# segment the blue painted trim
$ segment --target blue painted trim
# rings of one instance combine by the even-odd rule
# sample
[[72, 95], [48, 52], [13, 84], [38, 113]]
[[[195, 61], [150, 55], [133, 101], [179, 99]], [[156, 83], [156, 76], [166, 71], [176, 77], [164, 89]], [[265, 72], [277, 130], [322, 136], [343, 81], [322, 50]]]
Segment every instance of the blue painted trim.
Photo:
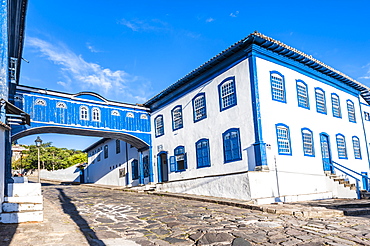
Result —
[[[155, 136], [156, 138], [164, 135], [165, 134], [164, 130], [165, 131], [164, 123], [164, 119], [163, 115], [159, 115], [155, 117], [154, 122], [154, 126]], [[160, 118], [158, 117], [162, 117], [162, 124], [163, 132], [164, 133], [157, 135], [157, 118]]]
[[254, 148], [255, 160], [255, 166], [267, 166], [266, 144], [264, 143], [263, 138], [262, 123], [260, 107], [259, 92], [258, 81], [256, 61], [256, 57], [252, 55], [249, 59], [249, 65], [250, 83], [251, 89], [252, 107], [254, 130], [255, 143], [253, 144]]
[[[314, 140], [314, 136], [312, 131], [308, 128], [302, 128], [301, 131], [302, 136], [303, 150], [304, 156], [313, 157], [315, 157], [315, 153]], [[304, 140], [303, 131], [305, 131], [305, 130], [310, 132], [312, 141], [312, 154], [306, 154], [305, 151], [304, 144]]]
[[273, 52], [274, 51], [267, 50], [258, 46], [253, 44], [252, 47], [253, 53], [258, 57], [275, 63], [294, 70], [307, 76], [318, 81], [331, 86], [340, 90], [348, 93], [354, 96], [359, 96], [361, 92], [358, 90], [346, 84], [340, 80], [330, 77], [315, 70], [303, 64], [286, 57], [280, 55]]
[[[366, 150], [368, 163], [370, 167], [369, 149], [365, 127], [364, 121], [363, 116], [364, 118], [362, 111], [363, 113], [361, 105], [362, 104], [359, 97], [358, 98], [359, 106], [360, 110], [362, 125], [365, 141]], [[365, 106], [370, 107], [368, 104], [364, 104]]]
[[[179, 129], [183, 128], [183, 116], [182, 105], [178, 105], [174, 107], [171, 111], [172, 123], [172, 127], [173, 131], [175, 131]], [[180, 126], [176, 128], [175, 127], [174, 122], [175, 124], [174, 120], [174, 116], [173, 113], [176, 109], [180, 108], [181, 116], [181, 126]]]
[[[204, 92], [200, 93], [199, 93], [193, 97], [192, 101], [193, 109], [193, 119], [194, 123], [202, 120], [207, 118], [207, 110], [206, 101], [206, 97]], [[196, 119], [196, 111], [194, 101], [195, 103], [195, 99], [198, 99], [196, 98], [200, 96], [203, 96], [204, 102], [205, 114], [202, 118]]]
[[161, 167], [162, 169], [161, 165], [162, 161], [161, 156], [161, 154], [166, 154], [167, 157], [168, 153], [167, 151], [162, 151], [158, 153], [157, 156], [157, 165], [158, 179], [158, 183], [161, 183], [163, 178], [162, 176]]
[[[297, 95], [297, 99], [298, 107], [304, 108], [310, 110], [310, 102], [309, 98], [308, 87], [307, 85], [303, 80], [297, 79], [296, 82]], [[306, 90], [306, 96], [307, 102], [307, 106], [300, 104], [299, 100], [298, 85], [299, 83], [303, 84]]]
[[333, 172], [334, 171], [332, 167], [330, 165], [332, 162], [332, 154], [331, 147], [330, 138], [329, 134], [325, 132], [322, 132], [318, 135], [320, 135], [320, 145], [321, 155], [322, 153], [322, 145], [321, 136], [325, 136], [326, 137], [328, 141], [329, 163], [329, 167], [326, 166], [328, 165], [326, 165], [324, 160], [322, 156], [323, 166], [324, 171], [329, 171]]
[[[227, 130], [222, 134], [223, 145], [224, 161], [225, 165], [227, 163], [234, 162], [240, 160], [242, 160], [241, 142], [240, 133], [240, 129], [238, 128], [231, 128]], [[230, 132], [234, 132], [235, 130], [238, 134], [238, 140], [239, 156], [236, 157], [232, 159], [228, 160], [226, 160], [225, 142], [225, 135], [229, 133]]]
[[144, 171], [143, 158], [143, 154], [142, 152], [138, 152], [140, 153], [139, 158], [139, 171], [140, 169], [139, 176], [139, 182], [140, 184], [144, 184]]
[[[281, 123], [277, 123], [276, 125], [275, 123], [275, 128], [277, 140], [277, 146], [278, 154], [281, 155], [285, 155], [292, 156], [292, 149], [291, 142], [290, 131], [289, 126], [288, 126], [285, 124]], [[287, 129], [289, 144], [289, 153], [284, 153], [279, 151], [279, 142], [278, 131], [277, 131], [279, 126], [282, 126]]]
[[[347, 110], [349, 122], [356, 123], [356, 119], [355, 106], [352, 100], [348, 99], [346, 100], [347, 106]], [[353, 116], [354, 120], [352, 120], [350, 119], [350, 115], [349, 104], [352, 104], [353, 108]]]
[[[284, 75], [277, 71], [270, 71], [270, 80], [271, 96], [272, 100], [284, 103], [288, 102], [286, 100], [286, 94], [285, 83], [285, 79]], [[275, 99], [273, 95], [272, 77], [273, 74], [277, 74], [282, 77], [283, 96], [283, 100]]]
[[[206, 167], [210, 167], [211, 166], [210, 155], [210, 150], [209, 139], [203, 138], [201, 139], [199, 139], [195, 144], [196, 155], [197, 169]], [[198, 154], [199, 154], [198, 151], [197, 145], [200, 143], [204, 142], [205, 140], [207, 143], [208, 161], [207, 159], [208, 164], [207, 165], [199, 166], [198, 159], [199, 161]], [[201, 148], [201, 152], [203, 149], [204, 148]]]
[[[237, 105], [237, 91], [236, 87], [235, 76], [230, 76], [222, 81], [218, 86], [219, 100], [220, 112], [235, 106]], [[229, 82], [231, 80], [234, 88], [233, 99], [234, 99], [234, 103], [227, 106], [228, 107], [223, 107], [222, 104], [222, 95], [221, 88], [223, 84]]]
[[149, 182], [154, 182], [154, 175], [153, 168], [154, 162], [153, 164], [153, 159], [152, 154], [153, 156], [152, 146], [150, 146], [149, 149]]
[[[315, 94], [316, 106], [316, 110], [318, 113], [325, 114], [326, 116], [327, 112], [326, 99], [325, 91], [322, 88], [318, 87], [316, 87], [314, 88]], [[325, 111], [321, 112], [322, 111], [319, 111], [318, 105], [317, 101], [318, 103], [317, 96], [317, 91], [321, 91], [323, 94], [324, 100], [323, 98], [324, 102]]]
[[[337, 135], [336, 133], [336, 142], [337, 146], [338, 158], [341, 159], [348, 159], [348, 153], [346, 143], [345, 136], [342, 134], [338, 133]], [[344, 142], [345, 151], [346, 157], [341, 157], [339, 153], [338, 137], [342, 137], [342, 138]]]
[[[335, 93], [331, 93], [332, 110], [332, 113], [333, 117], [340, 118], [342, 118], [342, 113], [340, 101], [340, 97]], [[339, 110], [338, 108], [339, 112], [339, 116], [336, 116], [334, 113], [334, 107], [333, 96], [336, 96], [338, 100], [338, 104]]]
[[[187, 168], [185, 167], [187, 166], [186, 162], [186, 158], [185, 155], [186, 157], [185, 147], [181, 145], [179, 146], [177, 146], [174, 150], [174, 156], [177, 156], [183, 154], [184, 156], [184, 169], [179, 169], [177, 163], [177, 159], [176, 162], [176, 171], [174, 172], [181, 172], [186, 171]], [[183, 151], [184, 152], [180, 154], [176, 154], [177, 150], [179, 150], [182, 149]]]
[[[358, 137], [356, 136], [352, 136], [352, 142], [353, 146], [354, 154], [355, 159], [362, 159], [362, 154], [360, 141]], [[354, 141], [355, 139], [358, 143], [359, 149], [359, 153], [360, 157], [358, 157], [360, 158], [356, 157], [355, 148], [354, 149], [355, 145], [355, 141]]]

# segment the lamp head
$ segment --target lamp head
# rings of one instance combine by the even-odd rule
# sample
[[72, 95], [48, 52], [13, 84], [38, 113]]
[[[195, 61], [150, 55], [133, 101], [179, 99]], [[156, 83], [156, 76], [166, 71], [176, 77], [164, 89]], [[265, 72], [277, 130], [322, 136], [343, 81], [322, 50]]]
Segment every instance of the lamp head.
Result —
[[38, 136], [36, 140], [35, 141], [37, 147], [40, 147], [42, 143], [42, 141], [40, 137]]

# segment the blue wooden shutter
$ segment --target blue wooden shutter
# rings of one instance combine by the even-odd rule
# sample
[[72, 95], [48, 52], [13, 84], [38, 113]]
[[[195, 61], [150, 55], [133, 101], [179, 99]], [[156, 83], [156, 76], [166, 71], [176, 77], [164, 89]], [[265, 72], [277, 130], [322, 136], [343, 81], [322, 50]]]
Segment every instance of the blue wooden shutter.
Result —
[[184, 169], [187, 169], [187, 155], [185, 152], [184, 157]]
[[170, 156], [170, 172], [175, 172], [176, 170], [176, 160], [175, 156]]

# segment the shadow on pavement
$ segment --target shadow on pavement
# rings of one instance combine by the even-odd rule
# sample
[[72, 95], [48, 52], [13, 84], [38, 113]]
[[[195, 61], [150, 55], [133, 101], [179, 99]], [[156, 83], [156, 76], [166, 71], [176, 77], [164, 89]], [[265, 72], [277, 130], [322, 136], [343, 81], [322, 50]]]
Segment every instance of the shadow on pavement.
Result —
[[72, 203], [70, 198], [65, 194], [62, 188], [58, 188], [56, 189], [60, 192], [58, 196], [62, 206], [64, 213], [68, 214], [71, 218], [74, 221], [89, 243], [90, 245], [95, 246], [102, 246], [106, 245], [102, 241], [98, 239], [95, 233], [90, 227], [85, 219], [81, 216], [77, 210], [76, 206]]
[[5, 246], [11, 245], [10, 244], [11, 242], [18, 226], [18, 224], [1, 224], [0, 222], [0, 245]]

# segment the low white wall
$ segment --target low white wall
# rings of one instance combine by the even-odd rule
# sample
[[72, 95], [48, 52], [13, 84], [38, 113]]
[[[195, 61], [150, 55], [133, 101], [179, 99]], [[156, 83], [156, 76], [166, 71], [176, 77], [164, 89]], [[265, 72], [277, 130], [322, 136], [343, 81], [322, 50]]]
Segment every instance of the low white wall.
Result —
[[76, 167], [76, 165], [65, 169], [55, 170], [56, 171], [41, 170], [40, 173], [40, 177], [43, 179], [47, 179], [61, 181], [75, 181], [79, 182], [80, 180], [79, 178], [80, 172], [79, 168]]
[[236, 199], [251, 200], [249, 182], [247, 173], [239, 174], [220, 176], [205, 177], [201, 178], [178, 181], [157, 184], [157, 191], [166, 191], [176, 193], [181, 193], [201, 195], [227, 198]]

